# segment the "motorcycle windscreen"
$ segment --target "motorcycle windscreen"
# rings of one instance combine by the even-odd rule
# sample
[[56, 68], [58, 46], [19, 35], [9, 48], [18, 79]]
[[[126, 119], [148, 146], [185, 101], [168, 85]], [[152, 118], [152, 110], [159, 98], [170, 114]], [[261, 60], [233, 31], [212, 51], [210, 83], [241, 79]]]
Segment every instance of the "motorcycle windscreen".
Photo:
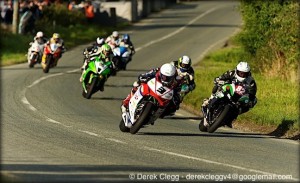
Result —
[[149, 81], [148, 80], [148, 85], [149, 87], [155, 95], [155, 98], [161, 98], [167, 100], [171, 100], [173, 97], [173, 90], [167, 87], [162, 85], [163, 84], [159, 82], [155, 79], [157, 78], [154, 78]]
[[56, 51], [58, 47], [57, 44], [53, 43], [51, 43], [50, 46], [51, 51], [54, 52]]

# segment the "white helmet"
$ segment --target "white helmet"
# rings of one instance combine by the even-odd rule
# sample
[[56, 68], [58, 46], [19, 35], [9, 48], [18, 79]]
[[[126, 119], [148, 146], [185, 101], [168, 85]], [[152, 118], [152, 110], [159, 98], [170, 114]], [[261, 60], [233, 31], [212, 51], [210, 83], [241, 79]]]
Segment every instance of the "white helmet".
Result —
[[118, 31], [113, 31], [112, 36], [115, 38], [119, 36], [119, 35]]
[[245, 80], [244, 79], [248, 77], [249, 75], [250, 77], [250, 67], [248, 63], [243, 61], [239, 63], [236, 67], [235, 72], [235, 76], [237, 79], [237, 80], [241, 82]]
[[37, 31], [36, 38], [40, 38], [43, 37], [43, 32], [39, 31], [38, 33]]
[[181, 72], [185, 72], [188, 71], [189, 67], [190, 69], [191, 63], [191, 59], [187, 56], [185, 55], [179, 58], [179, 67]]
[[96, 39], [96, 43], [99, 45], [103, 45], [105, 40], [104, 39], [104, 38], [99, 37]]
[[164, 86], [169, 86], [173, 81], [175, 77], [176, 72], [176, 68], [171, 64], [169, 63], [165, 63], [167, 64], [163, 64], [160, 69], [160, 75], [159, 73], [161, 81]]

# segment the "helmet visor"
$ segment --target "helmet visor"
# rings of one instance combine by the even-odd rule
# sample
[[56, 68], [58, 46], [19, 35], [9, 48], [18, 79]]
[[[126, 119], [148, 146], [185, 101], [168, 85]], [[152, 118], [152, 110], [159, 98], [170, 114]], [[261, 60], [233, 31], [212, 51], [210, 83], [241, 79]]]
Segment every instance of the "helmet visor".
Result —
[[189, 64], [180, 63], [182, 64], [179, 65], [183, 68], [188, 69], [189, 68]]
[[110, 53], [109, 51], [105, 50], [103, 52], [106, 57], [108, 57]]
[[174, 76], [168, 76], [161, 74], [160, 75], [161, 77], [161, 81], [164, 83], [169, 83], [173, 80]]
[[237, 75], [242, 78], [247, 78], [249, 76], [249, 72], [238, 71], [237, 69]]

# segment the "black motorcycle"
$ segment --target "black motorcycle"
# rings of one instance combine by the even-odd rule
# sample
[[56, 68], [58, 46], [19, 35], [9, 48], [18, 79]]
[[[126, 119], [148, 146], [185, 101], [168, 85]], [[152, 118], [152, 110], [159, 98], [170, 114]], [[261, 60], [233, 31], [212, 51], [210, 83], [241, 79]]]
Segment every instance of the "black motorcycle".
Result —
[[240, 112], [241, 108], [249, 103], [249, 96], [247, 87], [241, 83], [235, 83], [237, 84], [231, 83], [233, 84], [225, 84], [219, 88], [221, 89], [215, 93], [207, 106], [201, 107], [202, 112], [204, 117], [200, 121], [199, 126], [199, 130], [203, 132], [207, 132], [212, 133], [216, 131], [220, 127], [226, 125], [230, 127], [232, 126], [232, 121], [236, 119]]

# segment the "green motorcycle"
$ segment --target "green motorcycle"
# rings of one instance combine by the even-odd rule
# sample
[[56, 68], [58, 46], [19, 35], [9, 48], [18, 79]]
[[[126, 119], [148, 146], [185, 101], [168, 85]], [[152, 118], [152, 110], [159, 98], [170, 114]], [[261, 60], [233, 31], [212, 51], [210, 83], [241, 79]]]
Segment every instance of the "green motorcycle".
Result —
[[84, 72], [82, 78], [82, 84], [83, 90], [82, 94], [84, 98], [90, 99], [92, 95], [93, 94], [97, 92], [98, 90], [103, 91], [104, 91], [104, 84], [108, 77], [111, 73], [112, 69], [112, 62], [110, 61], [107, 62], [100, 60], [100, 57], [96, 57], [88, 63], [88, 67]]

